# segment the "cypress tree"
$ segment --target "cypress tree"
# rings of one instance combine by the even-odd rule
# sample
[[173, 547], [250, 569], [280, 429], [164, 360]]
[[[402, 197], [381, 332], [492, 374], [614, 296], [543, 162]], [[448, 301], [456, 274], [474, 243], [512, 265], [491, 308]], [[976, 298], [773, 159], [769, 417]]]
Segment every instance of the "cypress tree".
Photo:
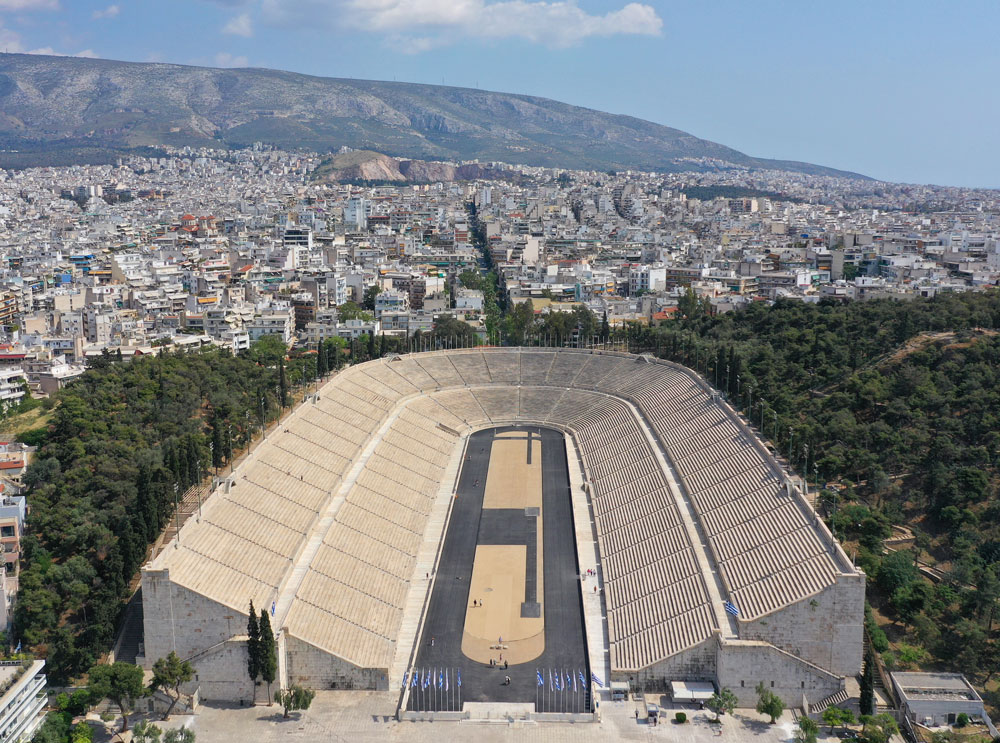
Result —
[[270, 684], [276, 679], [277, 663], [276, 646], [267, 611], [261, 608], [259, 628], [260, 632], [259, 651], [259, 671], [262, 678], [268, 685], [268, 704], [271, 705]]
[[317, 349], [317, 377], [321, 379], [326, 376], [328, 370], [326, 353], [322, 342], [319, 342]]
[[217, 468], [222, 465], [224, 452], [224, 447], [222, 429], [222, 422], [218, 413], [216, 412], [212, 419], [212, 452], [213, 466]]
[[606, 342], [608, 340], [610, 333], [610, 328], [606, 309], [603, 313], [601, 327], [601, 339]]
[[279, 391], [280, 397], [279, 404], [281, 408], [287, 406], [287, 400], [288, 384], [286, 372], [283, 360], [279, 361]]
[[875, 713], [874, 688], [875, 658], [870, 645], [866, 652], [863, 672], [860, 687], [860, 711], [862, 715], [872, 715]]
[[376, 358], [376, 343], [374, 330], [368, 335], [368, 359], [372, 359]]
[[255, 700], [255, 690], [257, 677], [260, 675], [260, 650], [261, 640], [260, 631], [257, 616], [251, 599], [250, 605], [247, 632], [248, 636], [247, 647], [247, 665], [248, 673], [254, 686], [254, 702]]

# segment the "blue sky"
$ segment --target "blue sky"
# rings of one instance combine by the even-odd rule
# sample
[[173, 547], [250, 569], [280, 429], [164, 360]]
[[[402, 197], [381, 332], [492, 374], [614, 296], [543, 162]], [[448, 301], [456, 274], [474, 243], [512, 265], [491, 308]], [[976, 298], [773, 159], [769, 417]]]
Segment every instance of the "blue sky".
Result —
[[610, 0], [9, 0], [0, 0], [0, 48], [143, 61], [278, 68], [319, 75], [439, 83], [538, 95], [669, 125], [757, 156], [804, 160], [903, 182], [1000, 187], [1000, 43], [1000, 3], [996, 0], [838, 2], [757, 0], [685, 2]]

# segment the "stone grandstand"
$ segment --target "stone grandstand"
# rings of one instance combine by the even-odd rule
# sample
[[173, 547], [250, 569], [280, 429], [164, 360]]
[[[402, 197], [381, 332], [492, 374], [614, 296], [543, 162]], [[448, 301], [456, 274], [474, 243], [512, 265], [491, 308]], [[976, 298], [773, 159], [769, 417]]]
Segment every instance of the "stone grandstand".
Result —
[[248, 701], [254, 693], [245, 672], [245, 631], [248, 604], [270, 609], [279, 645], [279, 680], [319, 688], [396, 689], [408, 668], [467, 435], [477, 429], [528, 422], [567, 431], [576, 445], [599, 548], [608, 653], [592, 666], [597, 673], [648, 688], [663, 688], [673, 680], [711, 680], [752, 705], [759, 680], [796, 707], [837, 694], [861, 666], [864, 575], [855, 568], [792, 482], [738, 416], [693, 373], [679, 366], [627, 354], [570, 350], [498, 348], [411, 354], [348, 367], [280, 423], [206, 502], [200, 518], [188, 520], [176, 540], [143, 569], [144, 657], [147, 664], [173, 650], [196, 665], [201, 698]]

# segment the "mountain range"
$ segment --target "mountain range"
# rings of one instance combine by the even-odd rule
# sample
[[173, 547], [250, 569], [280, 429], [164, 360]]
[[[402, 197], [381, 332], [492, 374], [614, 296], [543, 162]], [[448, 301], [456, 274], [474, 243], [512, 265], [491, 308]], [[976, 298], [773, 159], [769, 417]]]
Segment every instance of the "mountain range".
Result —
[[63, 164], [76, 158], [84, 162], [135, 148], [174, 145], [240, 147], [256, 142], [324, 152], [346, 147], [376, 151], [404, 159], [460, 161], [477, 160], [578, 169], [626, 169], [676, 171], [704, 170], [731, 165], [857, 178], [864, 176], [806, 163], [756, 158], [679, 130], [629, 116], [611, 114], [537, 97], [447, 86], [321, 77], [269, 69], [230, 69], [23, 54], [0, 54], [0, 149], [0, 166], [16, 167], [20, 164]]

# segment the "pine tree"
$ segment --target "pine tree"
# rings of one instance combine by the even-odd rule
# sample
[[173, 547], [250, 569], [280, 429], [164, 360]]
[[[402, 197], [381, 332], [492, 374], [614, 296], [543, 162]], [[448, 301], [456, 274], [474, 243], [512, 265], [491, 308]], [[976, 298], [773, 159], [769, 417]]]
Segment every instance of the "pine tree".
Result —
[[860, 688], [860, 711], [862, 715], [873, 715], [875, 710], [874, 695], [874, 686], [875, 658], [870, 646], [866, 652], [864, 666]]
[[247, 666], [248, 672], [254, 687], [254, 702], [255, 700], [255, 691], [257, 678], [260, 674], [260, 654], [261, 636], [257, 616], [251, 599], [250, 605], [247, 632], [248, 636], [247, 647]]
[[277, 668], [277, 658], [275, 641], [267, 612], [263, 608], [260, 613], [259, 671], [262, 678], [268, 685], [268, 704], [271, 705], [270, 686], [276, 678]]

